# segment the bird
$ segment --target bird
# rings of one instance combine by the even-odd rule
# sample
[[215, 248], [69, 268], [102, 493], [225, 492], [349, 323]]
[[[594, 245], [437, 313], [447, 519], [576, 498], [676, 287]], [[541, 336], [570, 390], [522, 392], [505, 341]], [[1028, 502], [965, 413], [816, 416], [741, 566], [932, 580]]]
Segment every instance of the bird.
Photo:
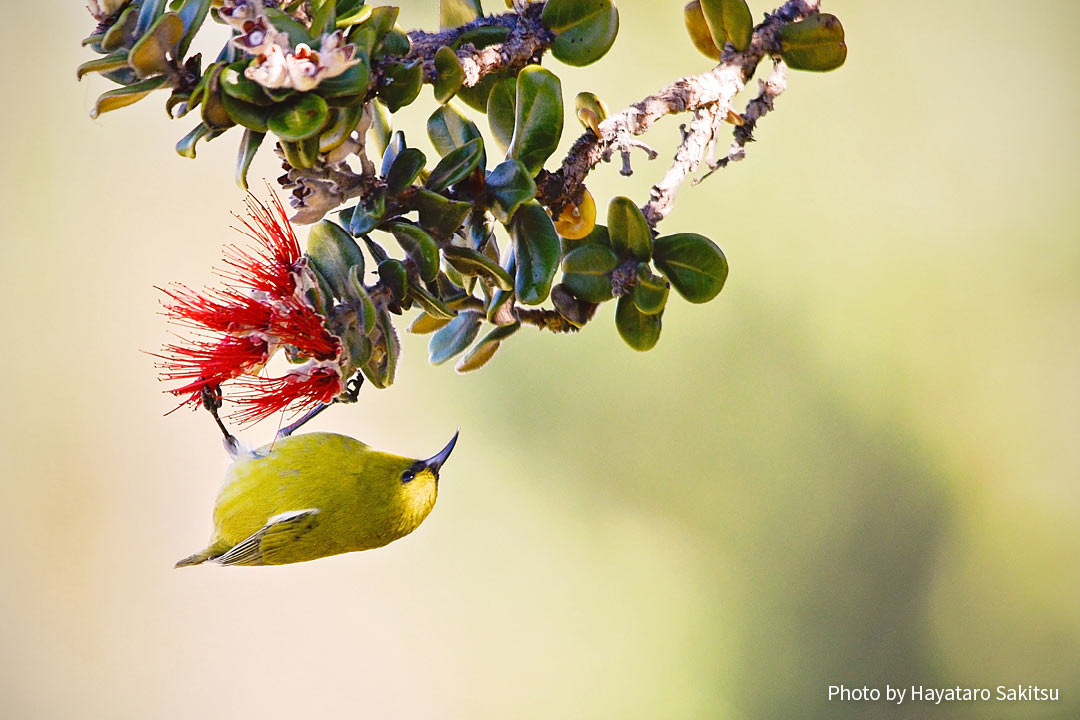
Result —
[[348, 436], [326, 432], [293, 434], [297, 428], [326, 407], [316, 408], [298, 422], [280, 431], [273, 444], [247, 451], [223, 426], [212, 402], [207, 405], [225, 434], [225, 447], [233, 457], [213, 510], [214, 531], [206, 548], [175, 563], [177, 568], [210, 562], [225, 566], [263, 566], [303, 562], [333, 555], [382, 547], [413, 532], [431, 512], [436, 501], [440, 471], [456, 445], [458, 432], [441, 451], [426, 459], [411, 459], [380, 451]]

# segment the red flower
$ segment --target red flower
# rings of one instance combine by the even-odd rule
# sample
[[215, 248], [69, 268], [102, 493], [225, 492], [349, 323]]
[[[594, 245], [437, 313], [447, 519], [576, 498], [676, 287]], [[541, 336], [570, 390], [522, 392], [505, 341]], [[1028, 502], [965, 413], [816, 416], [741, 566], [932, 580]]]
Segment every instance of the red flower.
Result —
[[[275, 196], [272, 210], [249, 196], [245, 233], [258, 243], [250, 248], [228, 246], [224, 257], [229, 270], [219, 273], [226, 281], [225, 287], [198, 293], [180, 284], [165, 290], [164, 313], [174, 324], [195, 332], [192, 337], [167, 345], [158, 356], [163, 381], [183, 383], [168, 392], [184, 397], [183, 404], [201, 405], [204, 387], [220, 393], [222, 384], [232, 382], [237, 395], [223, 395], [241, 407], [232, 415], [244, 423], [256, 422], [282, 410], [301, 411], [331, 400], [343, 391], [342, 373], [336, 362], [341, 357], [342, 342], [326, 328], [327, 319], [310, 306], [302, 294], [302, 273], [309, 272], [298, 242], [281, 204]], [[317, 361], [277, 378], [256, 377], [278, 349], [288, 346], [291, 359], [306, 358]]]
[[236, 384], [236, 392], [231, 399], [241, 408], [230, 414], [232, 418], [242, 424], [256, 423], [281, 411], [292, 410], [295, 414], [323, 403], [329, 403], [345, 390], [340, 371], [335, 365], [312, 364], [277, 378], [251, 377], [240, 378]]

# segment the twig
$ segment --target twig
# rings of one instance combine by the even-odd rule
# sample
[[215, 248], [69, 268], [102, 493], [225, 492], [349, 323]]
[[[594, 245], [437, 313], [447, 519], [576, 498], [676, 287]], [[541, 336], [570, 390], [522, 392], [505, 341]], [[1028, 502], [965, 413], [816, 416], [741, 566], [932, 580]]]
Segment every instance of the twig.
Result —
[[779, 29], [784, 25], [804, 18], [818, 9], [821, 0], [789, 0], [755, 28], [750, 46], [745, 52], [737, 52], [729, 43], [725, 48], [720, 64], [708, 73], [681, 78], [654, 94], [609, 117], [598, 125], [599, 136], [588, 130], [575, 142], [558, 171], [545, 174], [538, 182], [538, 198], [556, 214], [566, 206], [591, 170], [602, 160], [616, 150], [621, 152], [632, 147], [632, 137], [645, 133], [658, 119], [670, 114], [697, 111], [708, 106], [715, 106], [714, 116], [723, 118], [732, 106], [733, 99], [742, 89], [764, 57], [780, 55]]

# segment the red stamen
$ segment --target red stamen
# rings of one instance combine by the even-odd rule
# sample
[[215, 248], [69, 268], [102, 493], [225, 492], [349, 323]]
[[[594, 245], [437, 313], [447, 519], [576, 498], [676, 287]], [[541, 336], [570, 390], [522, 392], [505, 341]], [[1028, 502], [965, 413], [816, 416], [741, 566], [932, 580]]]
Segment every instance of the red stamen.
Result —
[[278, 378], [264, 378], [246, 377], [237, 379], [233, 386], [234, 391], [230, 398], [240, 408], [230, 414], [230, 418], [243, 425], [251, 424], [285, 411], [295, 414], [311, 409], [322, 403], [329, 403], [345, 389], [339, 371], [335, 367], [320, 365], [307, 370], [297, 370]]

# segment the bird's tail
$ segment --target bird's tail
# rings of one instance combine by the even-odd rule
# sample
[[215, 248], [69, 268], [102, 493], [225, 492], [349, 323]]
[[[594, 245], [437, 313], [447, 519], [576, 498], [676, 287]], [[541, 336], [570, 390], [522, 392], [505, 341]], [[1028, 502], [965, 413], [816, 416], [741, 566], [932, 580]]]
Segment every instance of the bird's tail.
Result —
[[214, 556], [209, 548], [180, 560], [176, 563], [175, 568], [199, 565], [209, 560]]

